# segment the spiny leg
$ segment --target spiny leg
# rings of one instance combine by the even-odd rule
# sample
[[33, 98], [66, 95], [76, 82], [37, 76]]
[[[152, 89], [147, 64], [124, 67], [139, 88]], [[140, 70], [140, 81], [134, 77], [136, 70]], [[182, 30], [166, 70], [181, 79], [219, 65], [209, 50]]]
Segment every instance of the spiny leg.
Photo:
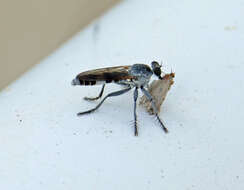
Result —
[[161, 120], [158, 115], [158, 111], [155, 105], [154, 99], [152, 97], [148, 91], [142, 87], [141, 88], [142, 91], [151, 103], [152, 107], [154, 111], [154, 115], [155, 115], [158, 121], [163, 129], [165, 133], [168, 133], [168, 130], [165, 126]]
[[130, 90], [132, 89], [130, 88], [126, 88], [128, 89], [125, 89], [118, 91], [113, 92], [104, 97], [100, 103], [94, 108], [86, 111], [77, 113], [78, 116], [86, 114], [93, 112], [99, 108], [105, 100], [109, 97], [121, 95], [129, 91]]
[[105, 85], [104, 83], [102, 87], [102, 88], [98, 96], [96, 97], [84, 97], [85, 100], [89, 101], [93, 101], [98, 99], [102, 97], [104, 91]]
[[134, 125], [135, 129], [134, 134], [136, 136], [138, 136], [137, 119], [136, 108], [137, 104], [138, 92], [138, 87], [136, 87], [134, 93]]

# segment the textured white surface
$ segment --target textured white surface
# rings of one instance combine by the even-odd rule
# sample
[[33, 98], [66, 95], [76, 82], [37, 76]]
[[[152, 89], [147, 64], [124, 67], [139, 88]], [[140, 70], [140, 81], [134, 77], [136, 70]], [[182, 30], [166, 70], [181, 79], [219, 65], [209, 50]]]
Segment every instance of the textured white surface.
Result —
[[[244, 101], [244, 52], [244, 2], [240, 0], [232, 1], [223, 0], [205, 1], [177, 0], [159, 1], [134, 0], [124, 2], [84, 30], [49, 57], [0, 93], [0, 189], [36, 190], [41, 189], [124, 189], [168, 189], [194, 189], [198, 190], [215, 189], [244, 190], [244, 153], [243, 149], [244, 139], [243, 113]], [[134, 137], [132, 124], [133, 116], [133, 93], [110, 99], [94, 114], [76, 118], [77, 112], [93, 107], [97, 104], [83, 101], [81, 97], [97, 95], [101, 87], [72, 87], [70, 83], [74, 76], [79, 72], [100, 67], [132, 64], [136, 62], [149, 63], [153, 60], [163, 60], [168, 72], [172, 67], [176, 74], [175, 83], [167, 97], [160, 115], [170, 132], [167, 136], [154, 120], [143, 109], [138, 109], [139, 125], [139, 137]], [[112, 85], [105, 88], [105, 94], [118, 88]]]

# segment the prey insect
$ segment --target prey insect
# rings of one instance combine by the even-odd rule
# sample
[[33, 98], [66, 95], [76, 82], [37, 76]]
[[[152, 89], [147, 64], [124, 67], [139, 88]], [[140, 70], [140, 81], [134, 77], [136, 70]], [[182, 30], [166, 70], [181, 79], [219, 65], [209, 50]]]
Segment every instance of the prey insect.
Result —
[[138, 131], [137, 116], [136, 111], [137, 107], [138, 89], [140, 89], [146, 97], [151, 103], [155, 116], [165, 133], [169, 132], [158, 115], [158, 111], [156, 107], [155, 102], [150, 93], [148, 92], [147, 87], [149, 83], [150, 79], [153, 74], [157, 76], [160, 79], [162, 79], [161, 74], [161, 66], [158, 62], [154, 61], [151, 63], [151, 67], [145, 64], [136, 64], [125, 66], [121, 66], [104, 68], [87, 71], [79, 74], [72, 81], [72, 85], [93, 85], [102, 84], [102, 88], [99, 96], [92, 98], [85, 97], [84, 99], [92, 101], [101, 98], [104, 92], [105, 84], [109, 83], [113, 83], [121, 85], [125, 87], [124, 89], [110, 93], [104, 97], [96, 107], [92, 109], [83, 112], [79, 112], [77, 115], [79, 116], [91, 113], [98, 109], [108, 97], [118, 96], [124, 94], [133, 89], [134, 89], [134, 135], [138, 137]]

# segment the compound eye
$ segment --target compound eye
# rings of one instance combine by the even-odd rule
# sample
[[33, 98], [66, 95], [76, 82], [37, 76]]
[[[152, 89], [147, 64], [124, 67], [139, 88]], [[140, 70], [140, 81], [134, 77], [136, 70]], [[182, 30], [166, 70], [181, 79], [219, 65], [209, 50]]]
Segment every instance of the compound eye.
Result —
[[151, 64], [153, 71], [153, 73], [161, 79], [161, 65], [159, 65], [159, 63], [155, 61], [154, 60]]
[[151, 64], [152, 68], [155, 69], [157, 67], [161, 67], [157, 61], [153, 61]]
[[153, 71], [155, 75], [160, 76], [161, 74], [161, 69], [158, 67], [156, 67], [156, 69], [155, 67]]

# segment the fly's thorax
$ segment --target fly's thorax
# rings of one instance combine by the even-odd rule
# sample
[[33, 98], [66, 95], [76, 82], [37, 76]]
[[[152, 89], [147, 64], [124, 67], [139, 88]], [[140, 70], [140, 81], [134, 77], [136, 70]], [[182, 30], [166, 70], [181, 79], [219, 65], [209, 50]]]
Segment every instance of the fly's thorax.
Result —
[[142, 64], [135, 64], [133, 65], [132, 65], [129, 71], [130, 75], [134, 76], [135, 77], [142, 77], [151, 79], [149, 78], [151, 77], [153, 73], [151, 69], [148, 65]]
[[153, 74], [152, 70], [151, 69], [148, 65], [142, 64], [134, 64], [129, 71], [130, 75], [134, 77], [135, 79], [132, 81], [138, 86], [143, 86], [147, 84], [150, 80], [150, 79]]

